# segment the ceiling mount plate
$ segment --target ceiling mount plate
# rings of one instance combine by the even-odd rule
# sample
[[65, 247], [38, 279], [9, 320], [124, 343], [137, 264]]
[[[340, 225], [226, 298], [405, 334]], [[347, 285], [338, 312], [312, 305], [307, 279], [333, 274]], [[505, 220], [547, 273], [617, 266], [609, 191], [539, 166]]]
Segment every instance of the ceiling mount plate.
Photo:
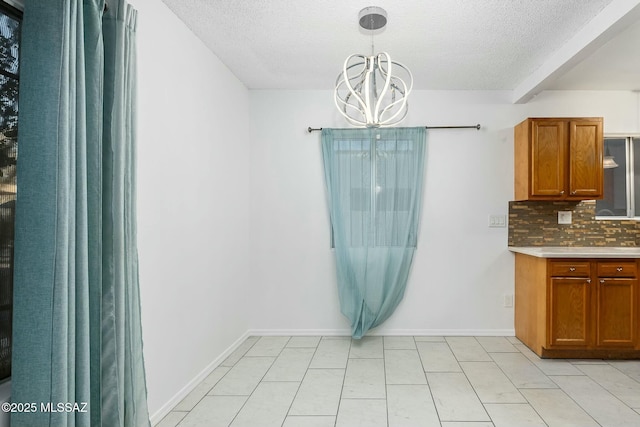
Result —
[[385, 10], [379, 7], [374, 6], [370, 6], [362, 9], [359, 13], [359, 24], [362, 29], [369, 31], [374, 31], [379, 30], [385, 27], [387, 23], [387, 14]]

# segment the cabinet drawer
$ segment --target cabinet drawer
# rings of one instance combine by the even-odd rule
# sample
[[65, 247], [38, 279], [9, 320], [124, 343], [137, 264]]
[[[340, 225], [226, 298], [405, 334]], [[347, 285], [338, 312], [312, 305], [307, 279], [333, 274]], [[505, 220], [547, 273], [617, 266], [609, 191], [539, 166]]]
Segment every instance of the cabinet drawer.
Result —
[[597, 275], [600, 277], [636, 277], [637, 273], [637, 266], [635, 262], [599, 262], [597, 265]]
[[561, 262], [550, 262], [550, 275], [553, 277], [590, 277], [590, 263], [586, 262], [576, 261], [577, 262], [568, 261], [564, 262], [560, 261]]

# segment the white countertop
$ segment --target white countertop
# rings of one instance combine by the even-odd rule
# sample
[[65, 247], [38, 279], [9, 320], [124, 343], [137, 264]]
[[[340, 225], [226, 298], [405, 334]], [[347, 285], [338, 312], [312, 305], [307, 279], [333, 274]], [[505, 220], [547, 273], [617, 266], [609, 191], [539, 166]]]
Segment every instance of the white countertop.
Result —
[[640, 247], [555, 247], [551, 246], [535, 247], [512, 247], [507, 248], [512, 252], [543, 258], [640, 258]]

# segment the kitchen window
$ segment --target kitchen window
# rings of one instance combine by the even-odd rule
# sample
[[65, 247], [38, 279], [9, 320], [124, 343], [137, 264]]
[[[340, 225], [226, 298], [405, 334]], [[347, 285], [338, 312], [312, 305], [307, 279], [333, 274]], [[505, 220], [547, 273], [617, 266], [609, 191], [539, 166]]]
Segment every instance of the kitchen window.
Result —
[[619, 137], [605, 137], [604, 144], [605, 159], [604, 180], [604, 196], [602, 200], [596, 200], [596, 219], [624, 219], [633, 218], [640, 219], [640, 136], [621, 136]]

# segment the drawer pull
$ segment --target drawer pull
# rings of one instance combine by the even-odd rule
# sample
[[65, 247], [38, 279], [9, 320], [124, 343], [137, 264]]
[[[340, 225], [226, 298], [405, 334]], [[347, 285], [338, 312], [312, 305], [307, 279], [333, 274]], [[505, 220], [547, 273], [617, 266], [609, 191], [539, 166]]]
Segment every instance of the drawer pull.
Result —
[[621, 272], [623, 269], [623, 267], [617, 267], [616, 270], [617, 272]]
[[577, 269], [575, 267], [571, 267], [570, 266], [569, 271], [573, 272]]

